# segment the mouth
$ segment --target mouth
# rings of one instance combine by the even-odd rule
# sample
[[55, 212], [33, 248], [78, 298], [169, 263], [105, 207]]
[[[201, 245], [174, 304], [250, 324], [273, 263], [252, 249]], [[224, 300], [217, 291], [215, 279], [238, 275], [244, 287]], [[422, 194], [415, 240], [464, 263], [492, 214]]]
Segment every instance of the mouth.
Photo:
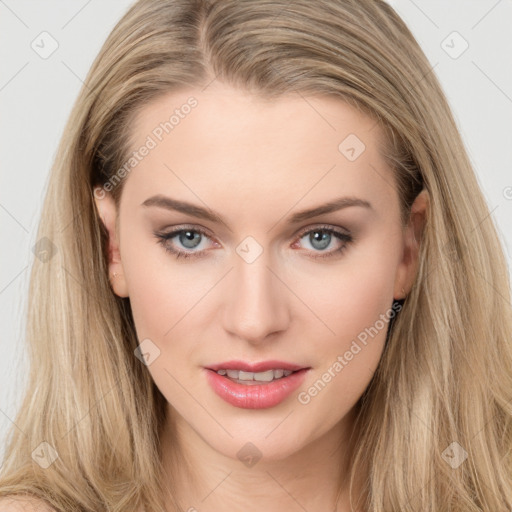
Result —
[[236, 407], [250, 409], [260, 409], [272, 407], [282, 402], [296, 390], [304, 381], [306, 375], [311, 368], [278, 361], [270, 361], [252, 364], [239, 361], [231, 361], [205, 367], [207, 380], [214, 392], [225, 401]]
[[259, 384], [271, 382], [288, 377], [293, 373], [310, 368], [293, 363], [276, 360], [272, 360], [257, 362], [247, 362], [239, 360], [231, 360], [208, 366], [206, 369], [210, 370], [235, 382], [242, 384]]

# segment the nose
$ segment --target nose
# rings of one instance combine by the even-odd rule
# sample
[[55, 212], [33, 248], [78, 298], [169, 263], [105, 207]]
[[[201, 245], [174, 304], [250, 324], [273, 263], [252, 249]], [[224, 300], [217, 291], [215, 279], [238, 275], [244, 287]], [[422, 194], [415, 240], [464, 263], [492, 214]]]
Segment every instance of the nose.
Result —
[[231, 273], [231, 284], [225, 304], [224, 317], [224, 327], [226, 331], [240, 339], [245, 340], [252, 344], [259, 344], [263, 342], [271, 335], [287, 329], [290, 317], [288, 300], [291, 293], [277, 271], [269, 266], [269, 260], [264, 252], [254, 262], [248, 263], [241, 258], [235, 263], [235, 267]]

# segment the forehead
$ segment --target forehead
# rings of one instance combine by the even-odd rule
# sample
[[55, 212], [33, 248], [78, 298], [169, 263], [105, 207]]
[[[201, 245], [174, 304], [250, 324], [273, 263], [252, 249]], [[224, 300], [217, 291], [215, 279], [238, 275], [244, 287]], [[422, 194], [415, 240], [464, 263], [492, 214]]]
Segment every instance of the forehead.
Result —
[[[140, 109], [131, 126], [132, 142], [141, 142], [140, 137], [153, 133], [156, 138], [174, 139], [178, 142], [192, 138], [201, 141], [201, 145], [215, 148], [231, 145], [233, 151], [238, 140], [246, 142], [252, 137], [268, 144], [267, 151], [280, 143], [296, 143], [311, 140], [304, 148], [304, 152], [315, 143], [318, 152], [323, 150], [328, 152], [334, 147], [338, 151], [338, 143], [351, 132], [365, 142], [367, 147], [383, 140], [382, 132], [373, 118], [333, 95], [308, 95], [293, 93], [270, 99], [222, 84], [215, 81], [205, 89], [189, 89], [170, 92], [155, 99]], [[227, 134], [231, 135], [229, 140], [221, 140]], [[244, 147], [245, 152], [250, 148]]]
[[206, 90], [192, 89], [171, 92], [153, 101], [140, 110], [130, 127], [132, 152], [144, 146], [150, 147], [129, 173], [127, 185], [140, 199], [150, 194], [170, 192], [184, 199], [215, 197], [220, 200], [219, 208], [229, 207], [224, 201], [263, 201], [267, 204], [282, 199], [288, 207], [299, 201], [304, 208], [326, 198], [326, 194], [336, 198], [343, 194], [373, 197], [374, 201], [384, 203], [393, 196], [391, 171], [386, 168], [380, 153], [383, 134], [375, 120], [338, 98], [330, 96], [291, 94], [270, 100], [214, 82]]

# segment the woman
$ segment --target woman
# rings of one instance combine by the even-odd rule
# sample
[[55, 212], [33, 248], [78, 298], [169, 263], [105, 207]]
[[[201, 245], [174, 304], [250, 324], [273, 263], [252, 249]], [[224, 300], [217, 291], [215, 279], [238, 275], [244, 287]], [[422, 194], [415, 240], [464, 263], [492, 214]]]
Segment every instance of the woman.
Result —
[[8, 446], [0, 480], [6, 511], [22, 505], [21, 495], [59, 511], [255, 510], [492, 511], [511, 509], [512, 325], [507, 269], [502, 247], [442, 90], [417, 42], [395, 12], [383, 1], [169, 1], [145, 0], [137, 2], [115, 27], [93, 65], [67, 125], [51, 177], [38, 235], [55, 256], [35, 260], [31, 281], [28, 332], [32, 361], [31, 381]]

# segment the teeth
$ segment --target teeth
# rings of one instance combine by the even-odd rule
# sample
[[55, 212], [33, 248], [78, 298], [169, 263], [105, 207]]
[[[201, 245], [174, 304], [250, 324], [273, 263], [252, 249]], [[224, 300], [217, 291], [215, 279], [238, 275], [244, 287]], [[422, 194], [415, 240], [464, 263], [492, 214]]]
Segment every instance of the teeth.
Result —
[[278, 379], [284, 376], [285, 377], [289, 375], [294, 372], [289, 370], [277, 369], [272, 370], [272, 369], [262, 372], [247, 372], [239, 370], [225, 369], [221, 369], [216, 372], [220, 375], [223, 375], [235, 380], [249, 381], [253, 381], [270, 382], [275, 379]]
[[273, 371], [274, 373], [274, 378], [279, 378], [283, 376], [284, 372], [285, 371], [281, 369], [277, 369]]

